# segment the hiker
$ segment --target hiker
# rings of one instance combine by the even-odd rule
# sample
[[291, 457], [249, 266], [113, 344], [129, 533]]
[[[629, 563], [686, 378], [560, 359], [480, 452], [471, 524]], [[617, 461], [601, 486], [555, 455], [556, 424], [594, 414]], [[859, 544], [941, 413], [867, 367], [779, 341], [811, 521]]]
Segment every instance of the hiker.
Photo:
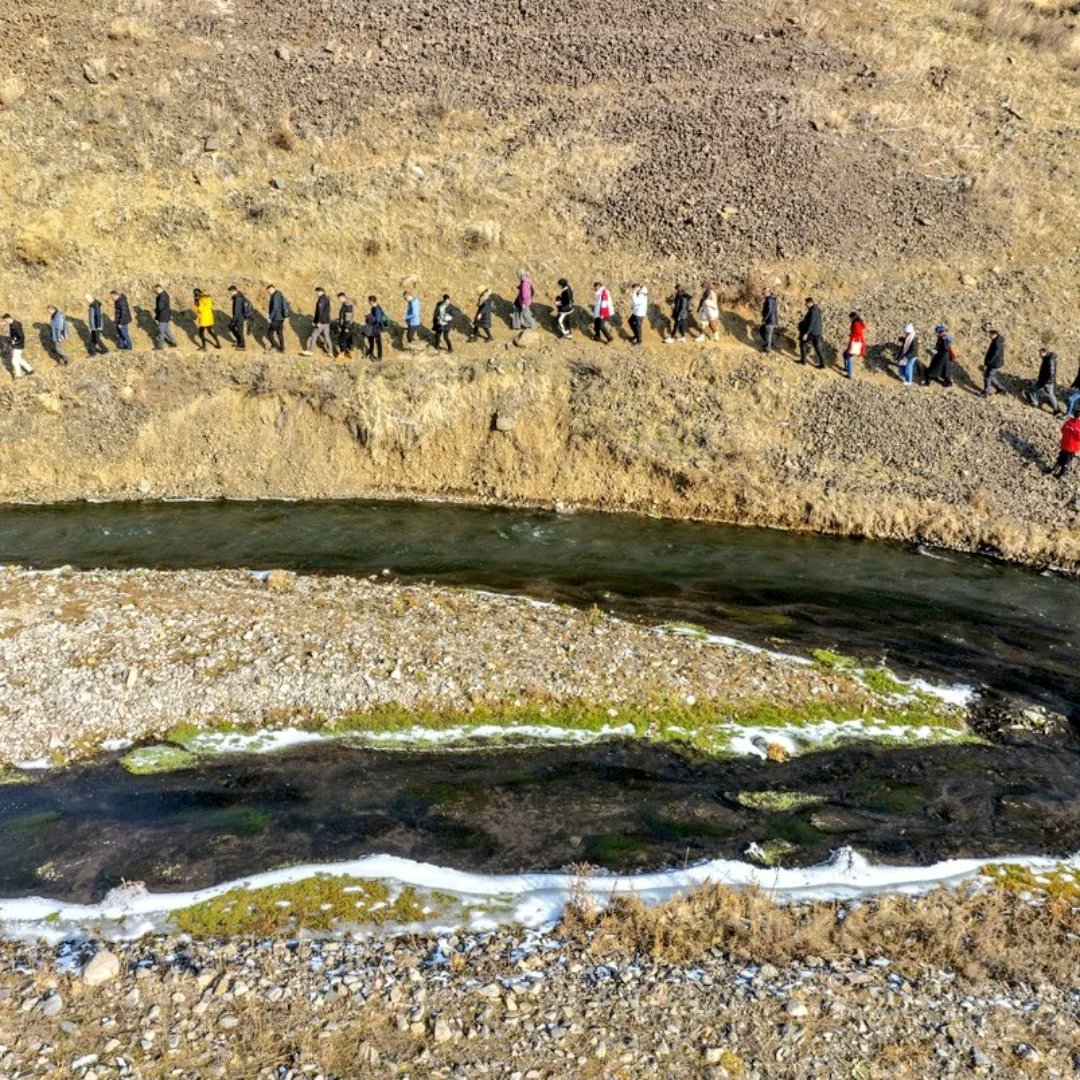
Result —
[[97, 354], [106, 355], [109, 351], [104, 343], [103, 336], [104, 329], [103, 308], [102, 302], [88, 292], [85, 297], [88, 307], [88, 328], [90, 337], [88, 345], [88, 355], [93, 356]]
[[680, 284], [676, 282], [672, 298], [671, 331], [664, 340], [665, 344], [680, 343], [685, 342], [688, 327], [692, 297]]
[[25, 341], [25, 331], [20, 321], [10, 314], [6, 313], [0, 318], [0, 329], [8, 342], [9, 356], [13, 378], [17, 379], [23, 374], [33, 374], [35, 369], [24, 359]]
[[1059, 479], [1063, 479], [1070, 467], [1072, 460], [1080, 449], [1080, 417], [1070, 413], [1062, 427], [1059, 454], [1053, 467], [1049, 470], [1049, 474]]
[[567, 278], [560, 278], [558, 282], [559, 290], [555, 298], [556, 322], [561, 338], [568, 339], [572, 336], [567, 322], [574, 310], [575, 303], [573, 290]]
[[482, 335], [488, 343], [493, 340], [491, 329], [492, 319], [493, 296], [489, 288], [483, 287], [478, 295], [476, 309], [472, 325], [472, 341], [477, 341]]
[[337, 294], [339, 305], [337, 321], [338, 347], [340, 353], [346, 360], [350, 359], [355, 343], [355, 301], [343, 291]]
[[155, 320], [158, 331], [156, 349], [161, 350], [167, 344], [172, 347], [176, 347], [177, 343], [172, 333], [170, 324], [172, 316], [170, 294], [159, 284], [154, 287], [155, 299]]
[[593, 323], [593, 339], [598, 342], [602, 339], [608, 344], [612, 343], [613, 338], [606, 322], [614, 315], [614, 308], [609, 290], [601, 281], [595, 281], [594, 286]]
[[642, 336], [642, 328], [648, 313], [648, 302], [649, 296], [647, 286], [639, 284], [633, 284], [631, 290], [631, 314], [629, 318], [629, 324], [632, 337], [631, 346], [639, 346], [643, 345]]
[[956, 354], [951, 336], [946, 326], [939, 324], [934, 330], [936, 337], [935, 344], [923, 380], [923, 386], [929, 386], [932, 381], [937, 381], [946, 387], [953, 387], [951, 365], [955, 362]]
[[331, 321], [331, 307], [329, 297], [322, 287], [315, 287], [315, 293], [316, 299], [313, 320], [313, 327], [305, 347], [301, 352], [302, 356], [311, 356], [317, 344], [321, 343], [328, 355], [332, 357], [336, 354], [330, 331]]
[[707, 335], [714, 341], [719, 341], [721, 325], [717, 292], [714, 286], [708, 282], [702, 282], [702, 292], [698, 305], [697, 317], [699, 329], [695, 340], [699, 342], [706, 340]]
[[518, 286], [513, 308], [512, 325], [515, 330], [535, 330], [535, 325], [531, 311], [531, 305], [533, 301], [533, 285], [529, 273], [523, 268], [517, 271]]
[[998, 393], [1005, 393], [1006, 389], [1000, 381], [999, 376], [1005, 361], [1005, 338], [997, 329], [990, 329], [990, 341], [983, 361], [984, 385], [980, 397], [989, 398], [991, 386]]
[[199, 341], [197, 351], [207, 351], [207, 335], [211, 338], [216, 349], [221, 349], [221, 343], [214, 327], [215, 316], [212, 297], [197, 288], [193, 290], [193, 302], [196, 318], [196, 324]]
[[50, 337], [53, 349], [58, 363], [64, 366], [69, 364], [70, 359], [64, 347], [69, 335], [69, 327], [64, 313], [55, 306], [51, 305], [47, 308], [50, 319]]
[[368, 358], [377, 361], [381, 361], [383, 357], [382, 333], [388, 328], [388, 321], [384, 311], [379, 304], [375, 295], [368, 295], [368, 301], [371, 306], [365, 320], [364, 332], [366, 340], [366, 354]]
[[1025, 396], [1031, 405], [1039, 408], [1041, 396], [1045, 396], [1051, 405], [1055, 416], [1064, 412], [1057, 400], [1055, 394], [1055, 389], [1057, 358], [1056, 354], [1047, 348], [1043, 347], [1039, 350], [1040, 364], [1038, 375], [1032, 386]]
[[1066, 406], [1067, 413], [1071, 414], [1075, 412], [1077, 402], [1080, 401], [1080, 367], [1073, 382], [1070, 386]]
[[773, 337], [778, 325], [778, 298], [774, 290], [767, 288], [763, 290], [760, 331], [763, 341], [763, 354], [770, 354], [773, 350]]
[[254, 316], [254, 307], [246, 296], [234, 283], [226, 289], [231, 298], [231, 309], [228, 330], [233, 339], [234, 347], [239, 350], [246, 350], [246, 334], [249, 330], [250, 321]]
[[114, 321], [117, 333], [117, 347], [121, 350], [131, 350], [133, 346], [129, 330], [131, 319], [131, 309], [126, 295], [118, 290], [112, 290], [111, 294], [114, 304]]
[[903, 385], [912, 385], [917, 371], [918, 363], [919, 343], [915, 326], [911, 322], [904, 324], [899, 341], [896, 358], [900, 377]]
[[453, 319], [449, 293], [444, 293], [441, 299], [436, 305], [433, 315], [432, 329], [435, 337], [434, 347], [437, 351], [440, 346], [440, 340], [445, 341], [448, 353], [453, 351], [450, 335]]
[[282, 292], [272, 284], [266, 286], [269, 295], [268, 312], [268, 329], [267, 333], [268, 347], [283, 353], [285, 352], [283, 333], [284, 323], [291, 313], [289, 305]]
[[403, 295], [406, 302], [404, 321], [407, 343], [412, 343], [422, 325], [421, 306], [419, 298], [406, 291]]
[[820, 308], [812, 297], [807, 297], [805, 301], [806, 307], [806, 312], [798, 325], [800, 352], [799, 364], [806, 364], [810, 348], [813, 347], [817, 360], [816, 366], [823, 370], [826, 366], [823, 348], [823, 316]]
[[855, 358], [865, 356], [866, 348], [866, 325], [860, 314], [854, 311], [849, 313], [850, 325], [848, 341], [843, 354], [845, 378], [853, 379]]

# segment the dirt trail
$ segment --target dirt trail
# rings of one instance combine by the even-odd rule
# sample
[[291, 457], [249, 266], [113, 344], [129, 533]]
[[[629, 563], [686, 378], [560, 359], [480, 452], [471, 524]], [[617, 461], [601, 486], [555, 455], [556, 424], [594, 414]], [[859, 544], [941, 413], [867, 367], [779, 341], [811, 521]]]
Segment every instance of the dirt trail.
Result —
[[886, 371], [865, 371], [850, 385], [833, 372], [801, 369], [788, 354], [763, 359], [744, 345], [656, 347], [635, 353], [619, 343], [607, 350], [580, 339], [565, 345], [542, 338], [529, 349], [464, 344], [450, 357], [423, 350], [410, 355], [392, 348], [383, 366], [222, 354], [204, 360], [182, 352], [77, 360], [67, 370], [40, 363], [38, 375], [0, 389], [0, 435], [12, 464], [0, 477], [0, 501], [106, 499], [412, 496], [578, 506], [932, 543], [993, 552], [1027, 563], [1080, 567], [1080, 480], [1053, 481], [1041, 472], [1057, 450], [1058, 422], [1010, 395], [983, 402], [962, 379], [955, 389], [904, 387]]

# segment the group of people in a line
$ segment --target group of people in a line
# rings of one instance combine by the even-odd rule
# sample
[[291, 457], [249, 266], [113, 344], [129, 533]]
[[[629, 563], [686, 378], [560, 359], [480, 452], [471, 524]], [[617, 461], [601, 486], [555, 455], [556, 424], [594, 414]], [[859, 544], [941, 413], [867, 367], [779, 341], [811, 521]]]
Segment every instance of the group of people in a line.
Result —
[[[345, 290], [336, 293], [336, 310], [326, 289], [314, 289], [314, 311], [301, 355], [309, 356], [321, 348], [328, 356], [350, 358], [358, 350], [376, 363], [383, 359], [383, 338], [392, 324], [377, 295], [368, 295], [365, 311]], [[952, 335], [945, 324], [935, 326], [927, 363], [922, 365], [918, 330], [908, 321], [892, 347], [879, 350], [881, 358], [894, 360], [901, 383], [952, 386], [957, 355]], [[663, 343], [719, 341], [722, 331], [719, 291], [715, 283], [704, 281], [696, 298], [678, 282], [671, 293]], [[1064, 407], [1056, 397], [1057, 355], [1045, 346], [1039, 351], [1040, 369], [1024, 396], [1035, 407], [1047, 402], [1056, 414], [1067, 414], [1066, 430], [1076, 432], [1063, 440], [1055, 475], [1064, 475], [1080, 445], [1080, 422], [1074, 418], [1080, 398], [1080, 370], [1070, 387]], [[823, 310], [813, 297], [808, 297], [797, 327], [798, 363], [827, 368]], [[256, 304], [235, 284], [228, 286], [229, 308], [228, 333], [234, 347], [243, 351], [254, 334]], [[0, 315], [0, 349], [15, 379], [34, 372], [26, 357], [26, 332], [16, 316]], [[265, 348], [285, 353], [284, 327], [294, 313], [282, 291], [273, 284], [265, 285]], [[603, 281], [594, 281], [587, 326], [593, 340], [609, 345], [614, 339], [610, 326], [617, 313], [613, 292]], [[191, 302], [198, 351], [222, 348], [214, 300], [208, 292], [195, 288]], [[516, 332], [535, 331], [535, 289], [530, 272], [519, 269], [509, 323]], [[434, 306], [430, 326], [433, 348], [453, 352], [452, 329], [465, 320], [445, 291]], [[982, 363], [982, 397], [1006, 391], [1000, 378], [1005, 364], [1005, 337], [996, 329], [989, 329], [990, 340]], [[641, 346], [652, 306], [647, 284], [633, 283], [629, 293], [628, 338], [632, 346]], [[859, 312], [852, 310], [842, 358], [844, 376], [854, 378], [856, 363], [868, 355], [867, 324]], [[566, 278], [559, 278], [552, 299], [555, 332], [561, 340], [572, 337], [572, 320], [578, 309], [573, 288]], [[170, 293], [160, 284], [154, 288], [153, 318], [157, 348], [178, 347], [172, 328], [174, 313]], [[762, 292], [759, 333], [764, 354], [774, 353], [781, 326], [779, 296], [769, 287]], [[491, 341], [496, 297], [486, 286], [479, 291], [468, 323], [471, 341]], [[90, 356], [108, 353], [103, 301], [87, 293], [87, 351]], [[132, 306], [122, 290], [110, 292], [116, 349], [132, 350]], [[412, 346], [424, 330], [421, 299], [412, 291], [402, 293], [402, 345]], [[48, 331], [56, 361], [68, 365], [71, 328], [63, 310], [50, 304]]]

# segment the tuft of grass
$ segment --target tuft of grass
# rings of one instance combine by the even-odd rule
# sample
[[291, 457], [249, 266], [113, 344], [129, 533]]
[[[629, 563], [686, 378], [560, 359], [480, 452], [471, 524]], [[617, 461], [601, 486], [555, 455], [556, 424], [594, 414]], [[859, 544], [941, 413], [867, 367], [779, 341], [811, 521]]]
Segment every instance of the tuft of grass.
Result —
[[61, 812], [54, 810], [44, 810], [0, 820], [0, 839], [6, 844], [15, 844], [32, 839], [61, 820]]
[[793, 812], [820, 804], [826, 801], [825, 797], [809, 793], [773, 790], [764, 790], [752, 792], [739, 792], [734, 797], [735, 801], [746, 808], [774, 812]]
[[1050, 870], [1036, 871], [1018, 864], [996, 863], [982, 867], [981, 874], [1000, 888], [1012, 893], [1028, 896], [1044, 896], [1054, 901], [1060, 901], [1080, 907], [1080, 870], [1062, 865]]
[[35, 782], [35, 778], [28, 772], [21, 770], [4, 766], [0, 766], [0, 787], [6, 786], [27, 785]]
[[23, 98], [26, 91], [26, 86], [22, 79], [17, 76], [9, 76], [0, 83], [0, 107], [9, 108]]
[[777, 837], [760, 843], [753, 843], [748, 846], [745, 853], [747, 857], [764, 866], [772, 868], [780, 865], [790, 855], [797, 851], [798, 845], [790, 840], [781, 837]]
[[179, 747], [164, 744], [137, 748], [129, 751], [120, 758], [120, 763], [125, 770], [134, 775], [148, 775], [176, 771], [193, 767], [197, 763], [198, 757]]
[[818, 668], [828, 671], [840, 671], [849, 672], [854, 670], [858, 667], [857, 663], [853, 658], [825, 649], [813, 649], [810, 656]]

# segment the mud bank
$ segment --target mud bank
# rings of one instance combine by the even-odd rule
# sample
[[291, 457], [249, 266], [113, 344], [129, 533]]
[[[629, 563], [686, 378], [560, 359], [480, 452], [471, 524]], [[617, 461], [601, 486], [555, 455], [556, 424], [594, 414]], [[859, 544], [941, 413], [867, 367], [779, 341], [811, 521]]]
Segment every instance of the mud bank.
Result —
[[37, 375], [0, 390], [0, 436], [17, 466], [0, 476], [0, 500], [8, 502], [148, 498], [331, 498], [399, 495], [542, 505], [563, 504], [847, 535], [910, 540], [994, 553], [1024, 563], [1080, 567], [1080, 479], [1055, 482], [1041, 472], [1056, 452], [1057, 422], [1011, 395], [983, 402], [963, 373], [955, 389], [904, 387], [887, 371], [870, 368], [849, 384], [835, 373], [801, 370], [787, 353], [765, 360], [742, 344], [720, 349], [694, 345], [634, 354], [617, 344], [607, 351], [582, 340], [559, 347], [542, 339], [529, 347], [463, 345], [453, 356], [392, 350], [382, 366], [221, 354], [204, 359], [185, 352], [78, 360], [67, 370], [40, 363]]

